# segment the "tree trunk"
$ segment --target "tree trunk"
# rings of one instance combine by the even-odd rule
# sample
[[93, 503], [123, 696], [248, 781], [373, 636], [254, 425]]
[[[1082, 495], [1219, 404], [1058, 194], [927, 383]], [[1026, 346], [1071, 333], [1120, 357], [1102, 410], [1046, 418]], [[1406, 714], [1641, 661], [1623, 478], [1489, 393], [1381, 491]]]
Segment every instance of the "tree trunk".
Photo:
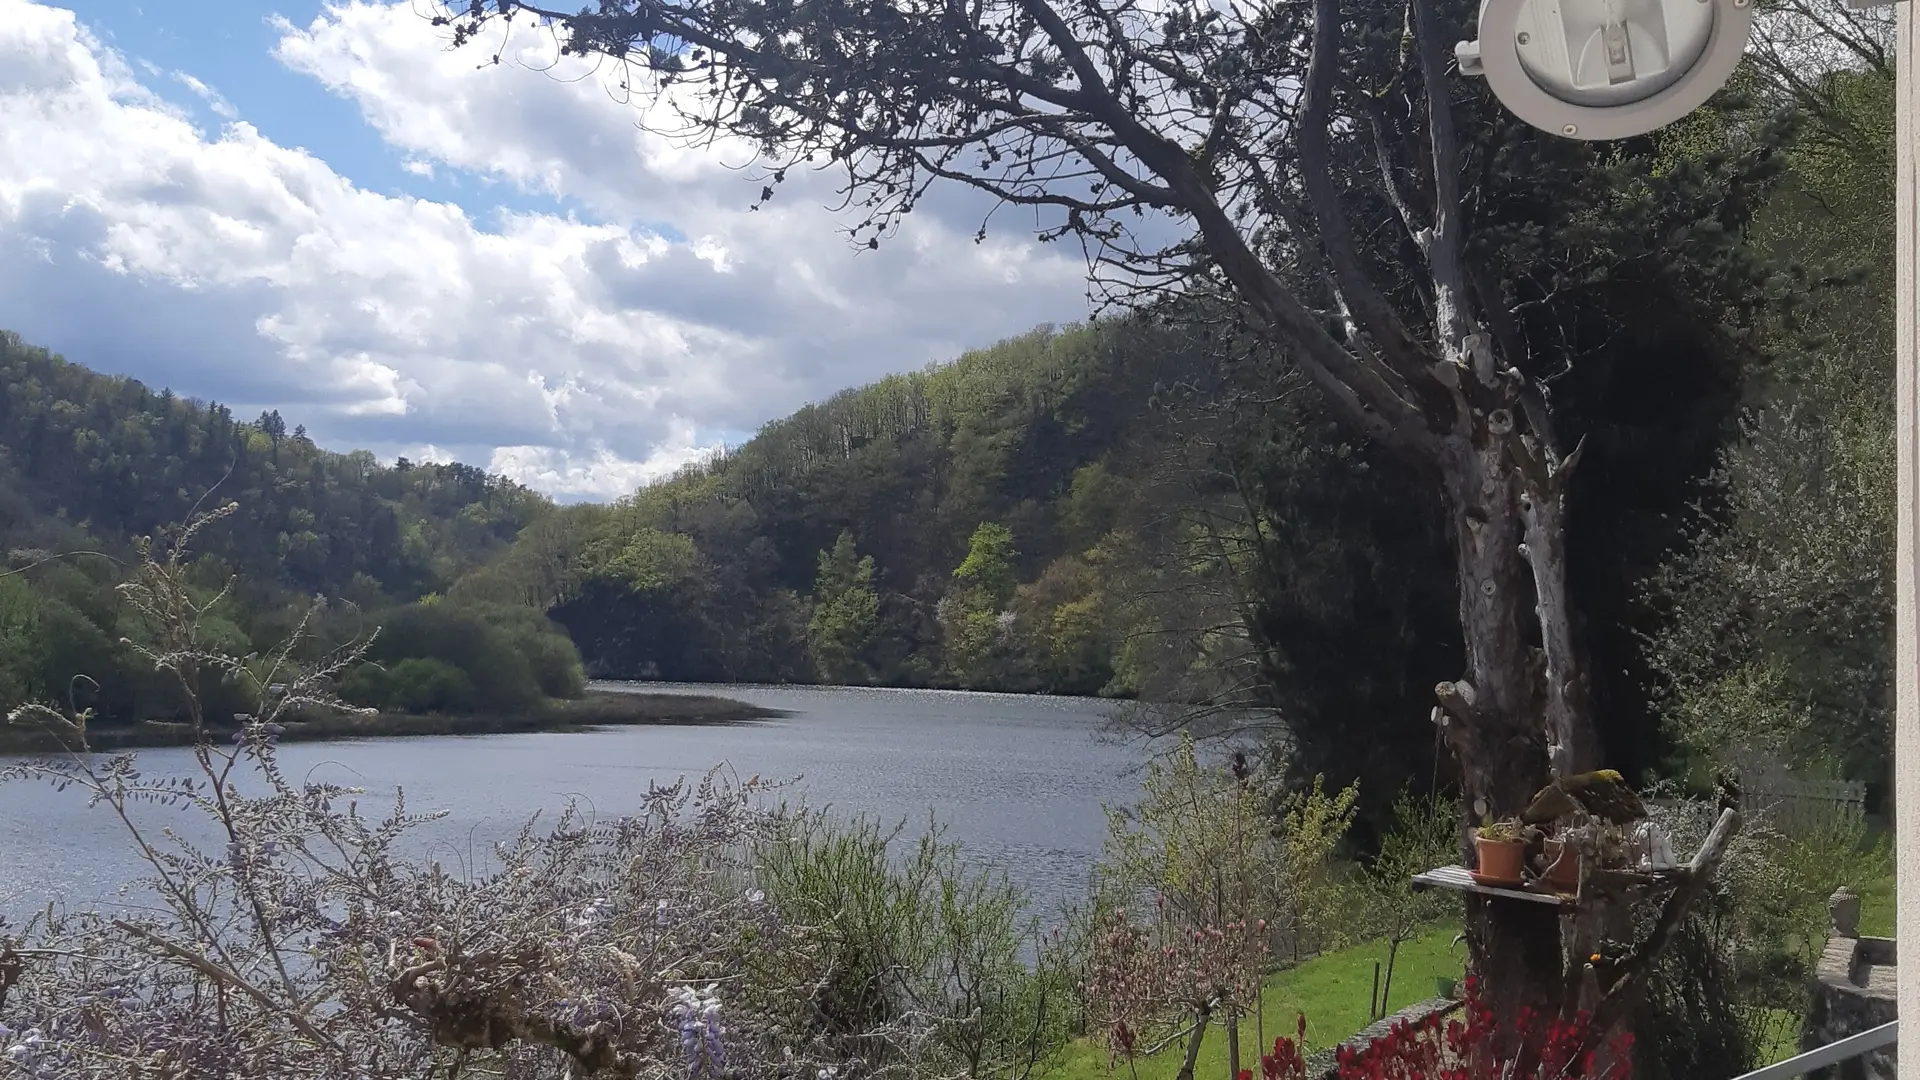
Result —
[[1202, 1006], [1196, 1013], [1196, 1021], [1186, 1049], [1182, 1065], [1175, 1080], [1193, 1080], [1198, 1053], [1210, 1022], [1211, 1008]]
[[1379, 1009], [1383, 1017], [1391, 1012], [1389, 1002], [1398, 949], [1403, 940], [1396, 932], [1390, 940], [1388, 956], [1381, 988]]
[[1229, 1071], [1229, 1080], [1236, 1080], [1240, 1076], [1241, 1064], [1239, 1030], [1239, 1017], [1237, 1013], [1230, 1013], [1227, 1022], [1226, 1029]]
[[[1470, 861], [1472, 829], [1483, 820], [1516, 816], [1551, 778], [1554, 764], [1564, 773], [1597, 768], [1592, 722], [1584, 694], [1585, 676], [1565, 606], [1564, 518], [1560, 490], [1565, 470], [1529, 469], [1512, 443], [1512, 417], [1494, 409], [1471, 436], [1450, 435], [1441, 458], [1443, 488], [1452, 522], [1460, 590], [1460, 616], [1466, 648], [1466, 678], [1436, 688], [1443, 707], [1436, 716], [1460, 766], [1464, 808], [1462, 855]], [[1469, 896], [1465, 915], [1472, 970], [1484, 1001], [1501, 1017], [1515, 1017], [1524, 1006], [1550, 1015], [1572, 1005], [1560, 915], [1547, 904]], [[1521, 1050], [1510, 1045], [1499, 1048], [1504, 1055]]]

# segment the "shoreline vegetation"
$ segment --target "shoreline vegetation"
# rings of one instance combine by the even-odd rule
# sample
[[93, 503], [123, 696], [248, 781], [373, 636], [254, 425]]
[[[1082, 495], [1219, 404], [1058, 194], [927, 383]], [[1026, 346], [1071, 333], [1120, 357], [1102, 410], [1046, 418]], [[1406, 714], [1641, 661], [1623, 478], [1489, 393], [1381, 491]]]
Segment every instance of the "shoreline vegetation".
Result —
[[[580, 699], [552, 700], [531, 709], [503, 713], [423, 714], [384, 712], [371, 716], [335, 716], [287, 724], [279, 739], [284, 743], [372, 738], [565, 732], [576, 733], [612, 727], [652, 725], [720, 726], [761, 721], [785, 716], [784, 712], [716, 696], [667, 694], [591, 689]], [[148, 721], [133, 725], [90, 725], [87, 738], [95, 752], [192, 745], [192, 730], [187, 724]], [[0, 754], [57, 752], [65, 748], [46, 728], [0, 724]], [[231, 737], [236, 728], [230, 724], [209, 727], [220, 738]]]

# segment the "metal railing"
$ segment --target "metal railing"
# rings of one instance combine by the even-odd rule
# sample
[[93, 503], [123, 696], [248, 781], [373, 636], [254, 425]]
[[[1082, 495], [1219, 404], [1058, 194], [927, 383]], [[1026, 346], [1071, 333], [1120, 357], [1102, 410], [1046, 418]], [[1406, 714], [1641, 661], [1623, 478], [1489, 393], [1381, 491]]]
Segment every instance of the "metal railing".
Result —
[[1741, 1076], [1736, 1080], [1787, 1080], [1870, 1052], [1895, 1043], [1898, 1037], [1898, 1021], [1896, 1020]]

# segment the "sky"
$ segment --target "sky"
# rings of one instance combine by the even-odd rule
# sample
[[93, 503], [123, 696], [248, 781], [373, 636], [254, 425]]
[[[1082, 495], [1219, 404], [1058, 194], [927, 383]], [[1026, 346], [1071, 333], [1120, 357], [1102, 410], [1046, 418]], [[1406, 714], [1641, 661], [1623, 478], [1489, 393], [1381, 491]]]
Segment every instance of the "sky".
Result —
[[1042, 245], [1003, 212], [982, 244], [973, 238], [990, 206], [965, 189], [938, 190], [877, 252], [847, 242], [830, 173], [792, 173], [772, 204], [749, 211], [761, 188], [746, 146], [694, 147], [644, 131], [642, 105], [618, 99], [617, 72], [579, 58], [560, 61], [552, 38], [532, 27], [453, 52], [424, 0], [316, 5], [290, 0], [93, 0], [68, 7], [0, 0], [0, 325], [89, 367], [228, 405], [241, 417], [272, 408], [332, 449], [481, 465], [565, 501], [614, 499], [812, 400], [1050, 323], [1087, 318], [1085, 264], [1076, 246]]

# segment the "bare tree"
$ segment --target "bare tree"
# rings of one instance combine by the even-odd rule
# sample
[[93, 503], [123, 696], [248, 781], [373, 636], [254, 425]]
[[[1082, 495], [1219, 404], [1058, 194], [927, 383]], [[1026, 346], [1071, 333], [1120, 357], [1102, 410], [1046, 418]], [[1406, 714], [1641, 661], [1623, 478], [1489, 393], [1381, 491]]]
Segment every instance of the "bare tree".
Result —
[[[1254, 333], [1283, 352], [1352, 430], [1393, 449], [1431, 482], [1449, 517], [1467, 656], [1461, 678], [1438, 685], [1435, 718], [1459, 764], [1469, 813], [1514, 814], [1548, 778], [1602, 765], [1588, 672], [1567, 590], [1567, 491], [1582, 452], [1559, 433], [1516, 307], [1485, 268], [1470, 267], [1466, 231], [1477, 190], [1467, 180], [1491, 155], [1462, 153], [1454, 80], [1441, 2], [1245, 4], [1235, 0], [607, 0], [576, 14], [508, 0], [478, 1], [440, 14], [456, 45], [493, 38], [503, 20], [529, 20], [560, 35], [566, 52], [615, 61], [622, 89], [668, 109], [689, 139], [739, 138], [763, 151], [766, 200], [796, 167], [839, 170], [856, 244], [875, 248], [939, 181], [1042, 214], [1041, 240], [1079, 239], [1110, 301], [1206, 290], [1230, 294]], [[1468, 930], [1474, 961], [1498, 1007], [1559, 1000], [1569, 1010], [1598, 1003], [1563, 953], [1558, 919], [1542, 905], [1470, 901]], [[1638, 980], [1630, 974], [1597, 1004], [1616, 1018]], [[1615, 255], [1599, 251], [1566, 276], [1567, 288]], [[1179, 223], [1180, 238], [1161, 244], [1155, 220]], [[1650, 957], [1638, 955], [1622, 969], [1637, 974]]]

